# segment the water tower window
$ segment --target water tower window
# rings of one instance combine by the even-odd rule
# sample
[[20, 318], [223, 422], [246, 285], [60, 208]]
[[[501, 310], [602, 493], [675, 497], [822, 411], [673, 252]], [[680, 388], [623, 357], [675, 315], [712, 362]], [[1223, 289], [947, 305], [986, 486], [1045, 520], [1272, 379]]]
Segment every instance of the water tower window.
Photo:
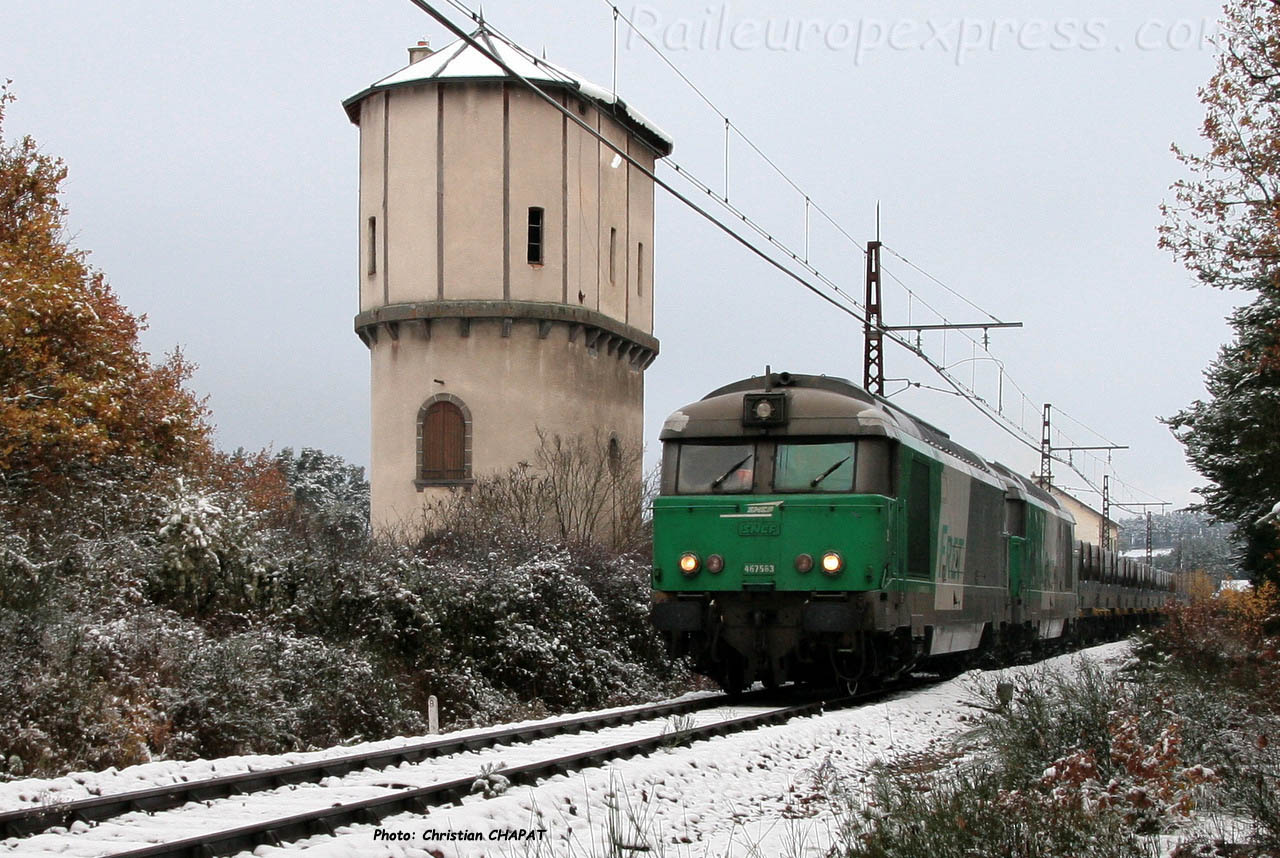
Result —
[[616, 478], [619, 474], [622, 466], [620, 442], [617, 436], [614, 435], [609, 438], [608, 444], [607, 457], [608, 467], [611, 475]]
[[616, 245], [617, 229], [611, 227], [610, 231], [609, 252], [609, 279], [611, 284], [616, 283]]
[[428, 481], [462, 480], [467, 478], [466, 445], [466, 421], [462, 410], [451, 401], [435, 401], [427, 408], [420, 427], [421, 438], [422, 462], [420, 480]]
[[540, 207], [529, 207], [528, 212], [528, 225], [527, 258], [528, 263], [532, 265], [541, 265], [544, 260], [544, 209]]
[[637, 296], [643, 296], [644, 271], [644, 265], [645, 261], [644, 254], [644, 245], [641, 241], [637, 246]]
[[377, 256], [377, 232], [376, 217], [370, 216], [368, 219], [368, 227], [367, 274], [374, 275], [377, 270], [376, 260]]

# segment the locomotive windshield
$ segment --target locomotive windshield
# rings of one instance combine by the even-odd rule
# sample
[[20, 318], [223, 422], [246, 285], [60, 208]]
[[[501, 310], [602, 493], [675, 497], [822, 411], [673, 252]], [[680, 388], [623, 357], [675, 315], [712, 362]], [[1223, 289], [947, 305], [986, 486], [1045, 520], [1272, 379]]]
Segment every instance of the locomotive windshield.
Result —
[[853, 439], [839, 442], [817, 443], [779, 443], [776, 448], [774, 472], [774, 490], [780, 492], [851, 492], [854, 487], [855, 461], [855, 445]]
[[742, 493], [752, 491], [755, 461], [755, 447], [751, 444], [713, 445], [685, 443], [679, 445], [679, 456], [677, 470], [676, 491], [681, 494]]

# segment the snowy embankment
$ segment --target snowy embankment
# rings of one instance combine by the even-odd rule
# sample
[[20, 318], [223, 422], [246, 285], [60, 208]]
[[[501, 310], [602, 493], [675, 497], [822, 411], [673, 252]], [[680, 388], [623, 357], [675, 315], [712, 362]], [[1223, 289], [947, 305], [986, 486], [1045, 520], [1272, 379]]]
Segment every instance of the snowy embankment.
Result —
[[[319, 837], [278, 848], [260, 847], [255, 854], [262, 856], [304, 851], [313, 856], [380, 855], [433, 856], [530, 855], [592, 855], [617, 853], [615, 843], [655, 855], [821, 855], [832, 842], [849, 806], [839, 786], [856, 786], [875, 762], [920, 753], [947, 753], [976, 721], [974, 684], [995, 679], [991, 673], [973, 672], [953, 680], [873, 704], [716, 739], [550, 779], [532, 788], [516, 786], [494, 799], [473, 796], [459, 806], [436, 809], [426, 816], [407, 814], [388, 817], [379, 824], [341, 828], [335, 837]], [[78, 775], [50, 781], [22, 781], [0, 785], [0, 808], [20, 807], [35, 801], [63, 801], [98, 792], [113, 792], [345, 753], [348, 747], [318, 753], [143, 765], [119, 772]], [[1117, 664], [1128, 658], [1128, 643], [1109, 644], [1038, 665], [1007, 669], [1009, 675], [1069, 664], [1081, 657], [1105, 664]], [[175, 817], [156, 836], [169, 840], [188, 835]], [[566, 752], [582, 738], [567, 736], [545, 741], [564, 744]], [[60, 852], [44, 835], [42, 845], [53, 854]], [[512, 765], [520, 761], [498, 752], [497, 759]], [[22, 851], [22, 840], [3, 843]], [[225, 810], [235, 817], [235, 798]]]

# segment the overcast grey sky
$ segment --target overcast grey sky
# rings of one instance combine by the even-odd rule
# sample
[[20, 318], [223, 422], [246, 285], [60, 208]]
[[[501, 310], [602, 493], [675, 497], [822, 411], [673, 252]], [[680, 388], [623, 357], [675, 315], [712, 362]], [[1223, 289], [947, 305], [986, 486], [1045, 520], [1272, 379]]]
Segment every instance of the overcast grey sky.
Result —
[[[1195, 91], [1212, 73], [1213, 2], [1087, 2], [857, 3], [652, 2], [619, 6], [740, 127], [859, 242], [873, 237], [878, 199], [885, 243], [998, 317], [1026, 322], [1022, 331], [994, 332], [992, 350], [1007, 369], [1003, 407], [1037, 436], [1040, 403], [1047, 401], [1130, 450], [1114, 455], [1114, 473], [1126, 484], [1182, 506], [1200, 480], [1184, 463], [1181, 448], [1158, 421], [1203, 394], [1201, 371], [1230, 334], [1222, 318], [1240, 297], [1194, 287], [1188, 275], [1155, 246], [1159, 204], [1181, 169], [1168, 151], [1172, 141], [1195, 146], [1202, 113]], [[351, 326], [356, 306], [356, 130], [338, 102], [405, 64], [405, 48], [422, 36], [444, 45], [444, 31], [406, 0], [213, 0], [205, 4], [131, 0], [5, 0], [0, 6], [0, 70], [20, 99], [7, 118], [8, 135], [30, 133], [67, 163], [71, 229], [131, 309], [149, 315], [145, 344], [157, 354], [179, 343], [200, 367], [193, 386], [209, 396], [222, 447], [317, 446], [363, 465], [368, 461], [368, 357]], [[660, 194], [655, 255], [656, 330], [663, 352], [647, 374], [646, 435], [652, 448], [665, 414], [720, 384], [765, 368], [861, 377], [861, 329]], [[618, 91], [677, 140], [673, 159], [721, 189], [724, 181], [724, 123], [649, 50], [621, 29], [617, 61]], [[539, 53], [607, 87], [613, 77], [613, 20], [604, 0], [570, 0], [554, 5], [487, 0], [483, 11], [496, 27]], [[804, 199], [736, 138], [730, 146], [729, 196], [783, 240], [804, 247]], [[980, 452], [1031, 473], [1038, 457], [955, 397], [920, 388], [893, 398]], [[809, 256], [824, 274], [861, 296], [863, 254], [813, 215]], [[890, 255], [884, 267], [957, 322], [977, 314]], [[888, 323], [930, 321], [891, 279], [885, 294]], [[942, 386], [922, 364], [890, 345], [886, 375]], [[999, 376], [985, 359], [954, 368], [994, 404]], [[926, 339], [927, 350], [949, 365], [973, 356], [970, 343], [954, 335]], [[1060, 418], [1074, 444], [1102, 442]], [[1082, 480], [1057, 466], [1058, 482], [1083, 488]]]

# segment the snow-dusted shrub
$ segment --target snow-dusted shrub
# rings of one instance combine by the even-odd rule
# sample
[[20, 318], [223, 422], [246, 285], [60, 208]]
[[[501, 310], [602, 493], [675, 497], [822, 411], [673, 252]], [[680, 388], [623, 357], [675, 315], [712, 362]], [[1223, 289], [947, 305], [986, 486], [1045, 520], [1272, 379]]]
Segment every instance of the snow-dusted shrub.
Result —
[[1217, 594], [1201, 593], [1186, 603], [1169, 605], [1166, 622], [1152, 631], [1143, 641], [1148, 655], [1176, 661], [1181, 672], [1200, 674], [1219, 683], [1224, 682], [1245, 690], [1259, 689], [1263, 697], [1276, 701], [1274, 709], [1280, 711], [1280, 598], [1280, 588], [1269, 581], [1256, 588], [1244, 591], [1227, 590]]
[[960, 760], [901, 761], [878, 771], [862, 802], [855, 802], [844, 832], [845, 856], [912, 856], [916, 855], [1111, 856], [1157, 855], [1160, 835], [1192, 838], [1204, 827], [1195, 814], [1217, 806], [1228, 781], [1213, 752], [1188, 737], [1196, 733], [1193, 715], [1165, 681], [1142, 676], [1111, 674], [1082, 658], [1069, 670], [1049, 670], [1022, 675], [1010, 701], [1002, 702], [993, 681], [979, 689], [984, 718], [974, 736], [980, 744]]
[[1220, 779], [1201, 750], [1183, 742], [1186, 719], [1176, 711], [1174, 699], [1158, 684], [1141, 684], [1105, 671], [1090, 661], [1079, 659], [1071, 671], [1047, 671], [1025, 677], [1008, 705], [999, 705], [993, 687], [984, 689], [991, 709], [983, 724], [992, 749], [989, 755], [1003, 787], [1020, 795], [1020, 806], [1038, 802], [1049, 809], [1117, 813], [1129, 827], [1148, 835], [1181, 827]]
[[433, 502], [417, 526], [421, 533], [418, 543], [419, 553], [428, 557], [484, 563], [494, 559], [519, 562], [537, 554], [548, 540], [550, 516], [546, 481], [525, 462], [504, 473], [479, 477], [467, 491], [458, 491]]
[[198, 631], [172, 613], [150, 611], [113, 617], [97, 616], [76, 611], [52, 610], [36, 628], [23, 629], [10, 622], [0, 622], [0, 650], [8, 669], [0, 674], [0, 757], [19, 760], [28, 775], [144, 762], [167, 741], [169, 720], [157, 698], [159, 691], [176, 679], [175, 656]]
[[[619, 643], [644, 636], [646, 629], [629, 625], [634, 617], [626, 605], [608, 601], [590, 588], [566, 552], [517, 565], [469, 571], [448, 581], [437, 592], [450, 602], [437, 602], [447, 638], [498, 688], [509, 690], [524, 700], [537, 701], [553, 709], [600, 704], [651, 689], [661, 677], [653, 675], [667, 666], [655, 639], [646, 652]], [[615, 570], [620, 576], [636, 576], [640, 569], [620, 563]]]
[[275, 614], [301, 634], [323, 635], [330, 640], [358, 640], [414, 678], [419, 702], [432, 693], [439, 697], [446, 724], [472, 723], [510, 714], [529, 714], [651, 696], [677, 686], [688, 674], [671, 664], [660, 639], [647, 620], [648, 568], [635, 560], [544, 546], [542, 556], [516, 563], [495, 551], [483, 561], [372, 553], [310, 568], [296, 565], [282, 572], [276, 588], [290, 600]]
[[577, 548], [604, 546], [614, 554], [648, 552], [650, 534], [646, 514], [656, 490], [656, 472], [644, 478], [641, 474], [642, 451], [596, 433], [591, 436], [564, 437], [539, 430], [532, 462], [522, 462], [504, 473], [482, 476], [471, 486], [434, 503], [417, 525], [423, 549], [456, 557], [467, 555], [481, 559], [488, 550], [522, 561], [536, 555], [547, 542]]
[[855, 858], [972, 858], [998, 855], [1002, 858], [1157, 858], [1161, 853], [1154, 841], [1134, 833], [1120, 815], [1068, 806], [1056, 807], [1001, 786], [999, 775], [982, 764], [972, 762], [935, 769], [906, 765], [880, 767], [874, 774], [864, 802], [846, 820], [832, 854]]
[[157, 598], [198, 616], [216, 610], [242, 610], [261, 605], [269, 567], [262, 545], [263, 516], [238, 498], [188, 486], [179, 481], [169, 509], [161, 521], [156, 533], [161, 558], [154, 580]]
[[1158, 691], [1180, 718], [1180, 743], [1219, 776], [1212, 797], [1213, 809], [1245, 824], [1255, 847], [1280, 854], [1280, 607], [1280, 595], [1272, 583], [1250, 591], [1199, 595], [1187, 604], [1171, 606], [1168, 622], [1145, 636], [1139, 649], [1145, 682]]
[[41, 557], [33, 550], [28, 539], [11, 528], [8, 521], [0, 516], [0, 603], [10, 610], [31, 610], [44, 602], [54, 582], [56, 564]]
[[211, 475], [177, 481], [170, 474], [112, 505], [90, 503], [83, 514], [28, 520], [18, 529], [0, 515], [0, 698], [0, 777], [126, 765], [157, 755], [182, 757], [327, 745], [360, 737], [370, 739], [422, 730], [428, 695], [438, 695], [447, 726], [489, 723], [650, 697], [681, 689], [687, 673], [669, 662], [659, 637], [648, 623], [648, 566], [642, 560], [581, 543], [561, 548], [521, 518], [520, 499], [474, 505], [469, 529], [417, 548], [378, 542], [363, 528], [368, 489], [359, 471], [333, 457], [307, 450], [220, 459]]
[[1113, 714], [1126, 707], [1133, 697], [1132, 689], [1113, 674], [1084, 659], [1078, 659], [1073, 671], [1043, 669], [1021, 674], [1016, 683], [1012, 701], [1006, 706], [1000, 704], [995, 682], [985, 682], [976, 690], [991, 712], [982, 724], [992, 747], [999, 749], [1000, 768], [1010, 785], [1031, 783], [1057, 760], [1079, 751], [1086, 751], [1096, 757], [1100, 775], [1109, 779], [1114, 769], [1111, 757]]
[[352, 738], [424, 731], [424, 719], [404, 706], [402, 689], [369, 654], [352, 647], [337, 647], [313, 637], [301, 637], [267, 628], [255, 628], [226, 638], [206, 640], [182, 655], [183, 683], [162, 693], [161, 700], [172, 722], [172, 737], [164, 750], [172, 754], [216, 756], [253, 751], [268, 753], [332, 745]]
[[362, 468], [348, 464], [340, 457], [323, 453], [318, 449], [304, 447], [296, 456], [290, 448], [285, 448], [275, 459], [275, 464], [283, 476], [294, 500], [296, 521], [304, 525], [303, 531], [313, 531], [325, 538], [343, 544], [358, 542], [368, 537], [370, 506], [370, 490]]

